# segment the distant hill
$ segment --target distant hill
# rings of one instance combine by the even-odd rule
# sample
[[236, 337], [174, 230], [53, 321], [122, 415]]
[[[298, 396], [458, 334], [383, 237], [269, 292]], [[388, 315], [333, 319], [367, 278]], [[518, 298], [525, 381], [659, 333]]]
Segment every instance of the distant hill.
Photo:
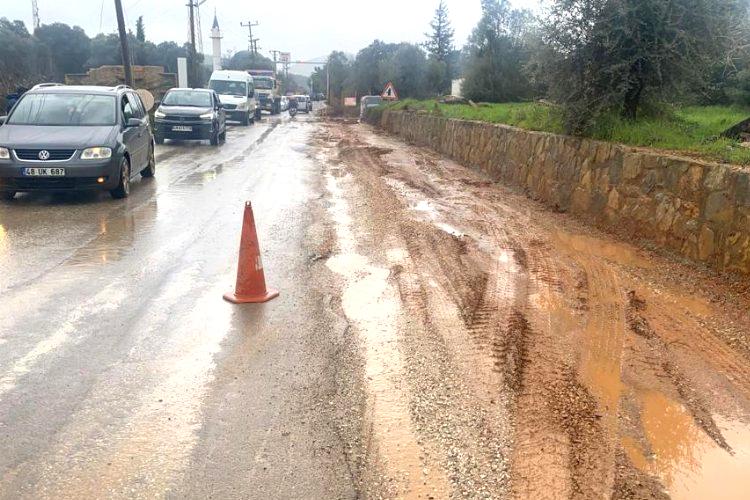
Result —
[[[308, 77], [312, 74], [316, 66], [312, 64], [292, 64], [289, 68], [289, 74], [293, 73], [297, 75]], [[320, 67], [322, 67], [328, 56], [326, 55], [303, 60], [310, 61], [321, 61]]]

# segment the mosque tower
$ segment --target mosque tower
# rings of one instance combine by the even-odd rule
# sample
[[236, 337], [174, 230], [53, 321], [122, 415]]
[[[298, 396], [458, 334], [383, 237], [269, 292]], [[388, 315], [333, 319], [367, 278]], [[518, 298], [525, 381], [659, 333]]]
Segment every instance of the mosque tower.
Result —
[[217, 17], [215, 12], [211, 33], [211, 36], [213, 48], [213, 69], [214, 71], [222, 69], [221, 56], [221, 38], [222, 40], [221, 32], [219, 26]]

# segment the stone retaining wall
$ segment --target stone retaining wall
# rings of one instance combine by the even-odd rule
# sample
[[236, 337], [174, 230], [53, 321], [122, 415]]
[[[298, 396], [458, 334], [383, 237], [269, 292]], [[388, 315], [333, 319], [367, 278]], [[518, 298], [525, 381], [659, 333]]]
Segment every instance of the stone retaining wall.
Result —
[[524, 188], [532, 197], [558, 209], [591, 218], [598, 224], [611, 228], [629, 237], [644, 238], [658, 245], [721, 270], [750, 274], [750, 170], [734, 166], [707, 163], [588, 139], [523, 130], [508, 126], [444, 118], [422, 113], [387, 111], [370, 113], [368, 119], [376, 125], [411, 142], [431, 148], [467, 166], [480, 170], [496, 180]]

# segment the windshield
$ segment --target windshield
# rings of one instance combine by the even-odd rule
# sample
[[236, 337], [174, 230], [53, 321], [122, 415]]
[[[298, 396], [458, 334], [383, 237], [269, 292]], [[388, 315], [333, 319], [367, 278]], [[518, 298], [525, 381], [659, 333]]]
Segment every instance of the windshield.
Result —
[[245, 82], [237, 81], [211, 80], [209, 83], [209, 87], [221, 95], [231, 95], [244, 97], [248, 95], [247, 89], [247, 85]]
[[260, 77], [255, 77], [254, 79], [256, 88], [259, 89], [272, 89], [274, 88], [273, 83], [273, 79]]
[[167, 93], [167, 94], [162, 101], [162, 105], [169, 106], [207, 107], [211, 107], [212, 103], [211, 94], [206, 91], [180, 90], [174, 90]]
[[116, 120], [116, 101], [115, 96], [80, 94], [49, 93], [51, 94], [26, 94], [17, 104], [7, 123], [20, 125], [59, 126], [71, 125], [78, 126], [97, 126], [114, 125]]

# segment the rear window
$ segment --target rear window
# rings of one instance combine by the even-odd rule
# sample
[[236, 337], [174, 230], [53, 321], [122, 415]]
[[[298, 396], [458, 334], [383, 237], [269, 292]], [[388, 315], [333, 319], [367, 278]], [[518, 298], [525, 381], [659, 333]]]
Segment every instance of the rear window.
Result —
[[254, 79], [255, 87], [258, 89], [272, 89], [274, 88], [273, 84], [273, 80], [269, 78], [255, 77]]
[[161, 103], [166, 106], [207, 107], [212, 107], [212, 103], [211, 94], [206, 91], [184, 90], [174, 90], [167, 93]]
[[248, 95], [246, 82], [222, 80], [211, 80], [208, 87], [214, 90], [219, 94], [224, 95], [242, 96], [243, 97]]
[[88, 94], [44, 93], [37, 94], [27, 93], [17, 104], [7, 122], [8, 124], [23, 125], [54, 126], [101, 126], [114, 125], [116, 121], [116, 100], [114, 96]]

